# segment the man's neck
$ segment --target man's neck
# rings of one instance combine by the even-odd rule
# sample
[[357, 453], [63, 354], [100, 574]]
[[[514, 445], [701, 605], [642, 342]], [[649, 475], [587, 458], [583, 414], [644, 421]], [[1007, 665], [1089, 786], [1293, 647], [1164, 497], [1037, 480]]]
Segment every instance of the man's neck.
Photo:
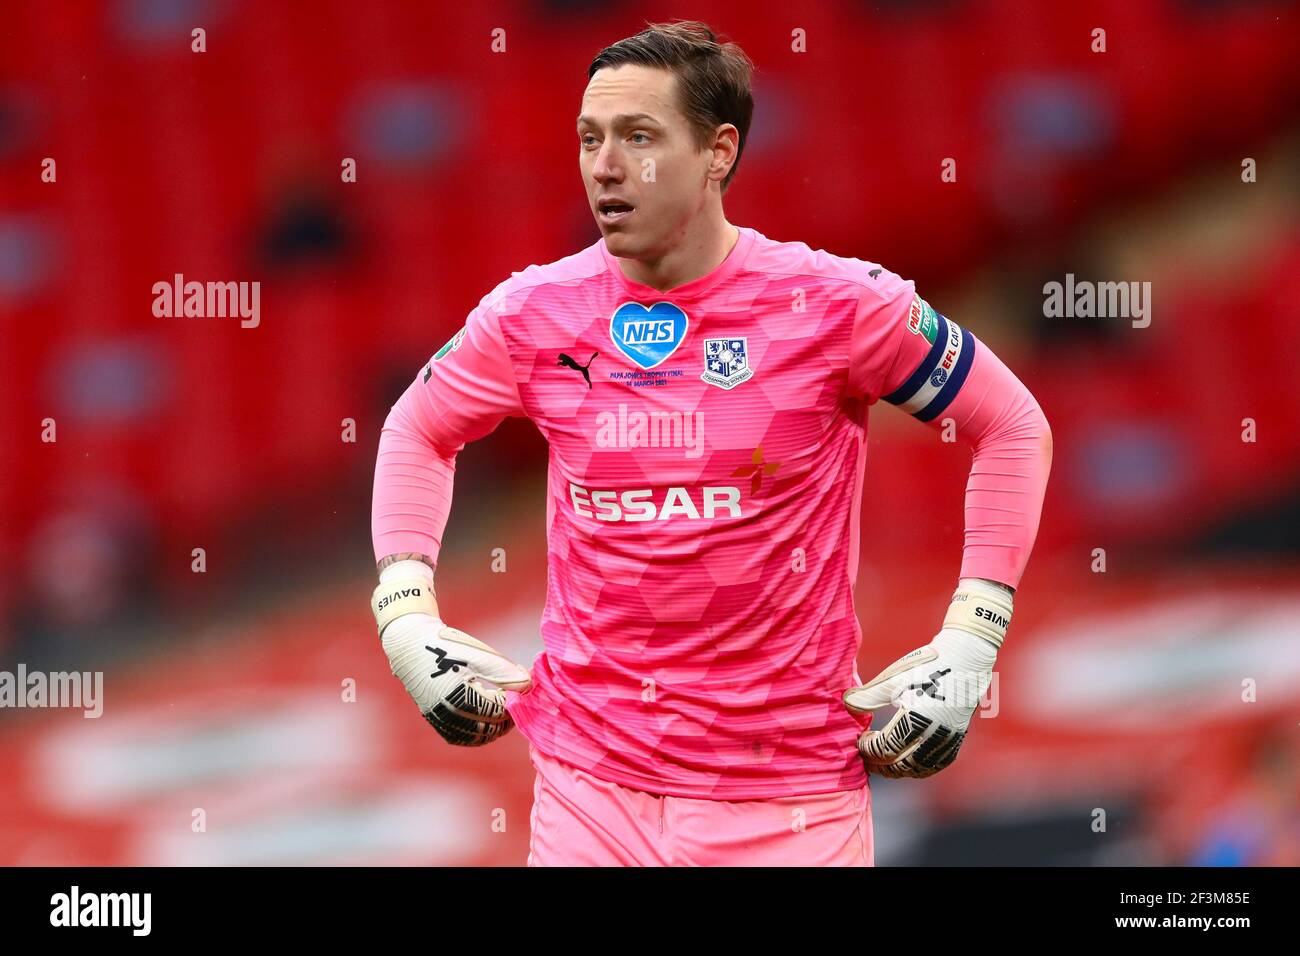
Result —
[[688, 236], [657, 260], [648, 262], [634, 259], [618, 259], [624, 275], [635, 282], [666, 292], [707, 275], [719, 267], [739, 240], [739, 230], [724, 219], [720, 219], [698, 235]]

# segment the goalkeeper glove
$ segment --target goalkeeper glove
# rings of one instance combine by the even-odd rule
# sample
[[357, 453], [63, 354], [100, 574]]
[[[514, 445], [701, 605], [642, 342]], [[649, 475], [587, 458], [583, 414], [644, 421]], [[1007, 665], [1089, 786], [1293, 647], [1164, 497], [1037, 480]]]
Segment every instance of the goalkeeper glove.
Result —
[[868, 770], [890, 778], [931, 776], [951, 764], [957, 756], [977, 704], [991, 683], [993, 667], [1012, 615], [1012, 591], [982, 579], [962, 578], [939, 633], [929, 643], [899, 658], [866, 684], [846, 691], [842, 697], [850, 712], [871, 712], [893, 704], [898, 710], [882, 730], [865, 730], [858, 740], [858, 749]]
[[525, 691], [532, 685], [528, 671], [473, 637], [442, 622], [434, 596], [432, 568], [420, 560], [402, 560], [384, 568], [372, 598], [372, 608], [393, 675], [400, 680], [430, 725], [449, 743], [460, 746], [480, 746], [495, 740], [514, 726], [505, 705], [505, 690]]

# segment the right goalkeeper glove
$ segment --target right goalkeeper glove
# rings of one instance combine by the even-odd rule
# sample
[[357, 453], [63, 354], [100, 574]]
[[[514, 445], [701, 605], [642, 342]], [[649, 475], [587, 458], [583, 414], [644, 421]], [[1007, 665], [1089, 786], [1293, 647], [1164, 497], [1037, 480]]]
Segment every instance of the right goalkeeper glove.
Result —
[[449, 743], [459, 746], [483, 746], [509, 731], [514, 725], [505, 706], [505, 690], [526, 691], [532, 684], [527, 670], [471, 636], [442, 622], [434, 596], [432, 569], [422, 561], [403, 560], [384, 568], [372, 598], [372, 608], [393, 675], [399, 679], [430, 725]]

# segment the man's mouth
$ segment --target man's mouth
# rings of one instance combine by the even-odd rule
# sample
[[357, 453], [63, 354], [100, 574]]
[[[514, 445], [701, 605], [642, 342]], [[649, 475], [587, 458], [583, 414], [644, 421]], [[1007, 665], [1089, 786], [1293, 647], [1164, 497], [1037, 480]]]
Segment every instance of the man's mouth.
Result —
[[627, 203], [616, 200], [599, 200], [598, 205], [598, 217], [601, 222], [612, 225], [623, 221], [633, 213], [635, 207]]

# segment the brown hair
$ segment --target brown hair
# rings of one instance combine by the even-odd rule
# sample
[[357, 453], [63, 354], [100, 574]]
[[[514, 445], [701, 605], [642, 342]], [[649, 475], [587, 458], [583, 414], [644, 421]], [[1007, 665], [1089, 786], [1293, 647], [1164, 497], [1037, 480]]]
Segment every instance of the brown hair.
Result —
[[679, 105], [692, 128], [698, 148], [707, 148], [718, 125], [728, 123], [738, 128], [739, 136], [736, 158], [722, 183], [723, 193], [736, 173], [747, 137], [753, 110], [751, 82], [754, 64], [736, 43], [722, 41], [708, 25], [698, 21], [678, 21], [670, 23], [649, 23], [641, 33], [618, 41], [602, 50], [590, 64], [588, 79], [599, 69], [629, 64], [643, 65], [668, 70], [677, 76]]

